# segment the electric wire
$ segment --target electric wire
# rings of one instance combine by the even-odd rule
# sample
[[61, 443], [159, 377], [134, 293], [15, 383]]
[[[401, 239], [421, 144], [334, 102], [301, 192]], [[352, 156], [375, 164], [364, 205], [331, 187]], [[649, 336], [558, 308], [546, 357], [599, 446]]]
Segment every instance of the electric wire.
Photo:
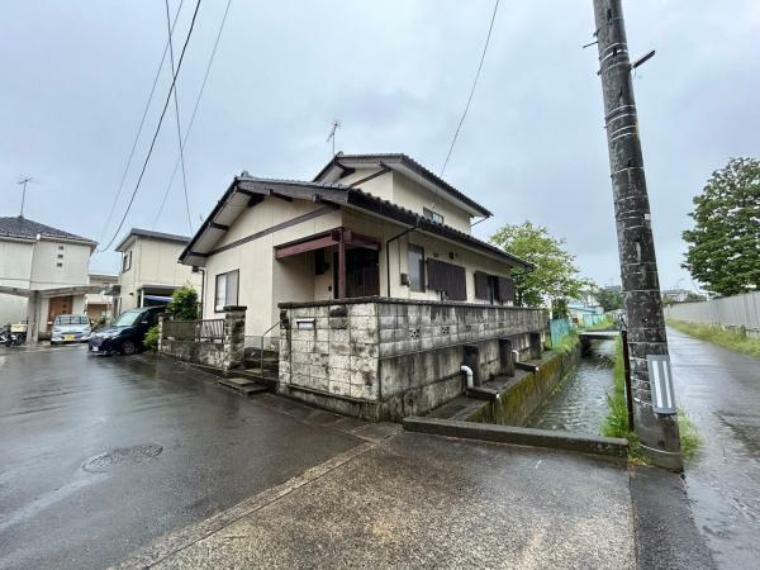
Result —
[[154, 148], [175, 87], [177, 78], [180, 72], [187, 48], [194, 29], [201, 0], [197, 0], [188, 32], [181, 52], [176, 71], [173, 76], [172, 82], [167, 96], [147, 153], [134, 189], [131, 196], [124, 213], [117, 228], [108, 244], [104, 249], [106, 250], [110, 248], [121, 230], [131, 209], [150, 160]]
[[470, 107], [476, 88], [483, 66], [488, 49], [494, 25], [500, 2], [500, 0], [496, 0], [494, 6], [484, 46], [467, 102], [454, 134], [451, 144], [440, 172], [440, 176], [443, 176], [445, 170], [448, 164], [458, 137]]
[[[173, 94], [175, 111], [177, 134], [182, 172], [182, 178], [185, 202], [188, 225], [189, 230], [192, 235], [193, 229], [189, 201], [183, 143], [181, 127], [180, 109], [178, 99], [178, 90], [176, 85]], [[175, 72], [175, 63], [172, 36], [169, 0], [165, 0], [166, 18], [171, 68], [172, 77]]]
[[[193, 110], [184, 135], [183, 145], [186, 147], [188, 139], [194, 123], [202, 96], [204, 92], [211, 68], [213, 64], [225, 25], [232, 0], [228, 0], [210, 56], [199, 92], [195, 102]], [[153, 222], [153, 226], [154, 230], [162, 213], [180, 164], [180, 157], [178, 157], [175, 163], [170, 179], [166, 188], [159, 208]]]
[[[168, 40], [164, 47], [158, 68], [157, 68], [153, 83], [140, 120], [139, 124], [118, 188], [102, 230], [100, 242], [106, 237], [106, 232], [111, 221], [120, 197], [143, 129], [155, 92], [160, 76], [169, 46]], [[184, 0], [180, 0], [171, 28], [172, 34], [177, 22]], [[98, 249], [99, 254], [106, 250], [104, 249]]]

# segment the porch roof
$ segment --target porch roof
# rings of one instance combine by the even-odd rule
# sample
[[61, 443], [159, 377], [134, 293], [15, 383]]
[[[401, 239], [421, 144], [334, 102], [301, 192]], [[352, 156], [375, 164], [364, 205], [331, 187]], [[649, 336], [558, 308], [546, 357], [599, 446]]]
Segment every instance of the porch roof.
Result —
[[215, 253], [216, 245], [244, 209], [254, 206], [268, 196], [275, 196], [287, 200], [300, 199], [335, 207], [350, 209], [391, 220], [399, 224], [458, 244], [462, 246], [499, 259], [513, 266], [533, 269], [533, 265], [490, 244], [444, 224], [433, 221], [419, 214], [356, 188], [337, 184], [260, 178], [252, 177], [245, 173], [235, 178], [200, 228], [180, 255], [180, 262], [189, 265], [204, 265], [206, 258]]

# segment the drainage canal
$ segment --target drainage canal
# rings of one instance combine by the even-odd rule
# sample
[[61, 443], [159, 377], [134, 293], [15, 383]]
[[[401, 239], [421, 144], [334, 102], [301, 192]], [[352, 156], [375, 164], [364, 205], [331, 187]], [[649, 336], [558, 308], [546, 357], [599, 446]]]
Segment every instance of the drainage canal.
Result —
[[611, 340], [596, 340], [591, 342], [590, 354], [581, 358], [578, 364], [562, 381], [547, 399], [527, 420], [525, 427], [572, 432], [598, 436], [608, 412], [607, 394], [612, 392], [614, 381], [615, 342]]

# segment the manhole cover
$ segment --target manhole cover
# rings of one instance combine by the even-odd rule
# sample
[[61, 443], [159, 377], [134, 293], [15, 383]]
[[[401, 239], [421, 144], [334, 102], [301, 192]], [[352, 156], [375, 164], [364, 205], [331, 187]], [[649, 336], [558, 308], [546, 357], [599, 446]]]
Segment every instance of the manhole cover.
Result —
[[130, 447], [122, 448], [117, 448], [102, 454], [96, 456], [87, 461], [82, 467], [85, 471], [97, 473], [106, 471], [118, 465], [135, 464], [140, 464], [154, 459], [162, 452], [163, 446], [156, 444], [143, 444]]

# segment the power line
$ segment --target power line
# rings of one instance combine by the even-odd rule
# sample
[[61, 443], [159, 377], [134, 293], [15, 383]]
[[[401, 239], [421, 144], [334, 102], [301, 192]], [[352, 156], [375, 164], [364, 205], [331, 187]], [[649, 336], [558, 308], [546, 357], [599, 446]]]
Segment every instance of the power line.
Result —
[[[182, 177], [186, 209], [188, 225], [190, 233], [193, 233], [188, 193], [183, 144], [181, 129], [181, 125], [180, 112], [178, 100], [178, 89], [175, 87], [173, 94], [176, 120], [177, 134], [182, 170]], [[170, 18], [169, 0], [165, 0], [167, 29], [172, 76], [175, 72], [175, 65]]]
[[[115, 196], [101, 233], [101, 243], [105, 237], [106, 232], [115, 211], [116, 206], [121, 195], [125, 181], [141, 135], [147, 116], [160, 76], [169, 46], [168, 40], [164, 47], [158, 68], [155, 75], [148, 99], [146, 102], [138, 128], [121, 178], [117, 192]], [[171, 28], [172, 33], [177, 22], [184, 0], [180, 0]], [[101, 252], [106, 250], [100, 250]]]
[[[210, 56], [199, 92], [195, 102], [192, 114], [186, 130], [183, 142], [185, 147], [195, 120], [200, 103], [220, 41], [232, 0], [228, 0]], [[180, 156], [176, 161], [168, 184], [165, 190], [160, 207], [153, 222], [153, 228], [155, 228], [161, 215], [180, 164]]]
[[120, 232], [132, 206], [146, 170], [162, 125], [163, 120], [169, 105], [184, 58], [189, 41], [193, 32], [201, 0], [197, 0], [190, 25], [171, 84], [155, 131], [153, 136], [145, 159], [139, 176], [125, 211], [117, 228], [108, 244], [104, 249], [109, 249]]
[[501, 0], [496, 0], [494, 6], [483, 50], [465, 108], [460, 119], [452, 140], [449, 150], [440, 172], [441, 177], [443, 175], [452, 153], [459, 134], [470, 107], [474, 94], [481, 72], [489, 45], [491, 36], [499, 6]]

